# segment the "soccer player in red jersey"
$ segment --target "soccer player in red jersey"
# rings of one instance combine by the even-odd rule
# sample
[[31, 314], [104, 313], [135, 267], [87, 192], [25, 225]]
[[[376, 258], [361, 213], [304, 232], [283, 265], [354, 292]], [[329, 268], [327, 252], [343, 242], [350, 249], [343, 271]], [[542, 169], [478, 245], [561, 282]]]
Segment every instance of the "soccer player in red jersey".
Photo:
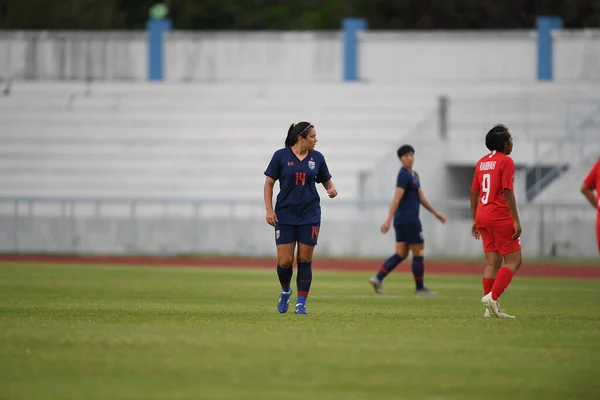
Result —
[[600, 157], [596, 164], [594, 165], [585, 179], [581, 187], [581, 191], [582, 193], [594, 208], [598, 210], [596, 231], [598, 243], [598, 248], [600, 253], [600, 183]]
[[491, 152], [479, 160], [476, 165], [471, 191], [472, 235], [475, 239], [482, 239], [486, 262], [482, 280], [484, 292], [484, 296], [481, 301], [486, 307], [485, 317], [494, 315], [499, 318], [515, 318], [499, 310], [498, 299], [509, 285], [514, 275], [521, 265], [522, 261], [520, 236], [522, 232], [514, 194], [514, 161], [509, 157], [513, 148], [512, 138], [507, 128], [502, 125], [496, 125], [486, 135], [486, 146]]

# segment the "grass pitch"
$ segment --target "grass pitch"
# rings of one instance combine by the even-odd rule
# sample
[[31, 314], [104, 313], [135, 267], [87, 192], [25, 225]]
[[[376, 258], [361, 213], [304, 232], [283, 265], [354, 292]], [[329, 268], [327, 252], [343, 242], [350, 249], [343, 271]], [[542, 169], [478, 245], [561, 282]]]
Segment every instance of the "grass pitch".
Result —
[[411, 275], [394, 273], [383, 282], [388, 295], [377, 297], [367, 283], [370, 274], [315, 271], [307, 308], [311, 315], [293, 315], [294, 294], [288, 314], [281, 315], [275, 310], [279, 290], [275, 270], [163, 268], [21, 264], [1, 264], [0, 269], [0, 399], [305, 399], [436, 399], [528, 399], [597, 399], [600, 394], [600, 281], [516, 278], [501, 300], [502, 308], [518, 317], [514, 320], [483, 319], [480, 276], [426, 276], [426, 285], [440, 293], [437, 297], [414, 297]]

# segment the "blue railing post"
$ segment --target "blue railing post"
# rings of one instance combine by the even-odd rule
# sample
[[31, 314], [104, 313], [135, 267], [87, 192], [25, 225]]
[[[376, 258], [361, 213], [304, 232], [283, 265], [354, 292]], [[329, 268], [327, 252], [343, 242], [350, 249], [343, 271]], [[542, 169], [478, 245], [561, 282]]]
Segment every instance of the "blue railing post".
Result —
[[365, 19], [357, 18], [346, 18], [342, 20], [343, 40], [343, 77], [344, 81], [355, 81], [359, 79], [358, 72], [359, 54], [358, 43], [356, 35], [358, 31], [363, 31], [367, 29], [367, 22]]
[[153, 81], [161, 81], [164, 77], [164, 34], [170, 30], [172, 25], [170, 20], [161, 19], [163, 20], [149, 20], [147, 23], [147, 34], [148, 56], [148, 80]]
[[537, 79], [540, 81], [553, 81], [553, 49], [552, 30], [562, 29], [563, 23], [559, 17], [539, 16], [537, 19]]

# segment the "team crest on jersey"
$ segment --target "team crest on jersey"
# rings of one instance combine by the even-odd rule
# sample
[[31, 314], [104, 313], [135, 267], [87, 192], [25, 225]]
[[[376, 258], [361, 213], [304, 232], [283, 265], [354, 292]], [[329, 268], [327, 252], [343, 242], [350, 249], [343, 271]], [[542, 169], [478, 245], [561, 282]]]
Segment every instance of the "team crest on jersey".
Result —
[[314, 161], [312, 159], [308, 161], [308, 166], [310, 170], [314, 170], [316, 165]]
[[276, 239], [278, 240], [280, 237], [280, 230], [276, 230]]

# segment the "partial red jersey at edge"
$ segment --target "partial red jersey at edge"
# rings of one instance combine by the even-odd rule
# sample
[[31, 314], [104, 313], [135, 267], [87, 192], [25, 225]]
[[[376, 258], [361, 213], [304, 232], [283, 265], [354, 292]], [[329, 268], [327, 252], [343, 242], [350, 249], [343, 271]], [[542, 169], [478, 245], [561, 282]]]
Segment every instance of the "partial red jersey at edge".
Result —
[[478, 226], [495, 225], [514, 222], [504, 197], [504, 190], [513, 190], [515, 170], [513, 160], [505, 154], [494, 151], [483, 157], [477, 162], [471, 189], [480, 193], [476, 216], [476, 222]]
[[592, 169], [590, 171], [588, 175], [583, 182], [585, 186], [591, 189], [596, 191], [596, 192], [599, 197], [599, 201], [597, 205], [598, 210], [600, 213], [600, 157], [599, 159]]

